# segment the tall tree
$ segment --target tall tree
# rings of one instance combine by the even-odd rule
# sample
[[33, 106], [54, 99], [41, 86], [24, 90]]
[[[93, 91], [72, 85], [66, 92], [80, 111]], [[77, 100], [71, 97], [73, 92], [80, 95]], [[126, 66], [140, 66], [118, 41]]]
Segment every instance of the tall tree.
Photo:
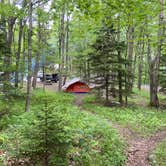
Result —
[[59, 68], [59, 91], [61, 91], [63, 80], [64, 69], [65, 57], [65, 3], [63, 3], [60, 15], [60, 21], [59, 36], [59, 61], [60, 59]]
[[30, 110], [30, 104], [31, 90], [31, 86], [32, 70], [32, 2], [33, 1], [29, 0], [28, 4], [29, 8], [28, 10], [29, 12], [28, 11], [29, 21], [28, 37], [28, 72], [27, 87], [26, 103], [25, 108], [26, 112], [29, 112]]
[[160, 6], [159, 21], [158, 34], [157, 38], [158, 38], [156, 54], [155, 58], [151, 58], [149, 59], [151, 68], [149, 69], [151, 70], [150, 73], [150, 105], [153, 106], [158, 107], [159, 105], [158, 93], [159, 77], [160, 60], [161, 54], [161, 49], [163, 41], [164, 31], [164, 14], [164, 10], [165, 0], [159, 0]]
[[37, 84], [37, 76], [39, 69], [40, 65], [39, 67], [40, 59], [41, 51], [42, 47], [40, 46], [42, 46], [41, 42], [42, 38], [42, 27], [41, 23], [42, 25], [41, 20], [42, 20], [41, 16], [42, 18], [41, 11], [43, 9], [38, 8], [38, 14], [37, 12], [38, 16], [37, 25], [38, 23], [37, 32], [37, 40], [38, 46], [35, 58], [35, 65], [33, 77], [32, 87], [35, 89]]

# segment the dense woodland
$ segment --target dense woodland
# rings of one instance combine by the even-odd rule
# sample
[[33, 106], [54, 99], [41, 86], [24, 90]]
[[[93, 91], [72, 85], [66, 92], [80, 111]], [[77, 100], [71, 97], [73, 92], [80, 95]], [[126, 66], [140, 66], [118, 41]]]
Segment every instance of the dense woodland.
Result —
[[[49, 0], [0, 0], [0, 165], [5, 166], [25, 165], [30, 166], [76, 166], [98, 166], [102, 165], [111, 166], [135, 166], [142, 161], [141, 166], [145, 166], [150, 163], [155, 166], [165, 166], [166, 160], [164, 156], [166, 147], [166, 104], [166, 0]], [[89, 85], [93, 86], [91, 93], [83, 96], [79, 96], [62, 92], [62, 88], [69, 79], [79, 77]], [[58, 81], [55, 88], [50, 91], [46, 82], [45, 74], [54, 73], [58, 74]], [[139, 151], [135, 158], [135, 152], [129, 156], [131, 150], [127, 148], [127, 144], [131, 148], [140, 141], [136, 137], [141, 139], [141, 145], [149, 142], [150, 148], [135, 149]], [[38, 73], [43, 75], [43, 83], [38, 83]], [[127, 131], [128, 135], [121, 133], [124, 127]], [[145, 154], [142, 160], [140, 152]], [[75, 100], [80, 99], [79, 103]]]

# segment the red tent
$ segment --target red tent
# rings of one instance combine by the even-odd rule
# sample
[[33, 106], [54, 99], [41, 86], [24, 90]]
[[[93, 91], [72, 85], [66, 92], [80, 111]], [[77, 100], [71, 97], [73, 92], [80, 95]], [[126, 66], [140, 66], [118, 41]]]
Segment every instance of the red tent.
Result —
[[80, 93], [86, 93], [90, 92], [90, 89], [88, 85], [84, 82], [77, 78], [73, 79], [65, 84], [62, 88], [65, 92]]

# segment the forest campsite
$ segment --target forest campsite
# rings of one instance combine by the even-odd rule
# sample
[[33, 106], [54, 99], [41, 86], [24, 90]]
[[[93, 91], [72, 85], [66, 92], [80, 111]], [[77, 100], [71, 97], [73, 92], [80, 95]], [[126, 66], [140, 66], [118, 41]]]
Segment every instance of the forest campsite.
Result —
[[147, 0], [33, 0], [0, 0], [0, 166], [166, 166], [166, 0], [151, 1]]

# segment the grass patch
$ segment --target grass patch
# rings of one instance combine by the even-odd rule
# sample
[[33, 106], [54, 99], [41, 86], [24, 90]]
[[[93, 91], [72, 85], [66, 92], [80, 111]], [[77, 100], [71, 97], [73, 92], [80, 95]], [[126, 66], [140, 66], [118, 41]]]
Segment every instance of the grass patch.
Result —
[[[137, 88], [133, 88], [133, 92], [129, 98], [128, 99], [130, 105], [135, 105], [144, 107], [149, 106], [150, 100], [150, 92], [147, 90], [140, 90]], [[166, 108], [166, 95], [165, 95], [162, 93], [158, 93], [159, 100], [161, 109]]]
[[135, 131], [144, 136], [148, 136], [152, 134], [158, 130], [163, 129], [166, 127], [166, 112], [164, 111], [162, 112], [155, 109], [139, 107], [105, 107], [100, 105], [94, 104], [93, 105], [95, 98], [92, 96], [88, 96], [84, 101], [84, 109], [97, 114], [104, 118], [108, 119], [116, 123], [118, 123], [124, 126], [124, 127], [128, 127]]
[[151, 161], [152, 166], [165, 166], [166, 164], [166, 140], [162, 142], [161, 142], [152, 154], [150, 155]]

